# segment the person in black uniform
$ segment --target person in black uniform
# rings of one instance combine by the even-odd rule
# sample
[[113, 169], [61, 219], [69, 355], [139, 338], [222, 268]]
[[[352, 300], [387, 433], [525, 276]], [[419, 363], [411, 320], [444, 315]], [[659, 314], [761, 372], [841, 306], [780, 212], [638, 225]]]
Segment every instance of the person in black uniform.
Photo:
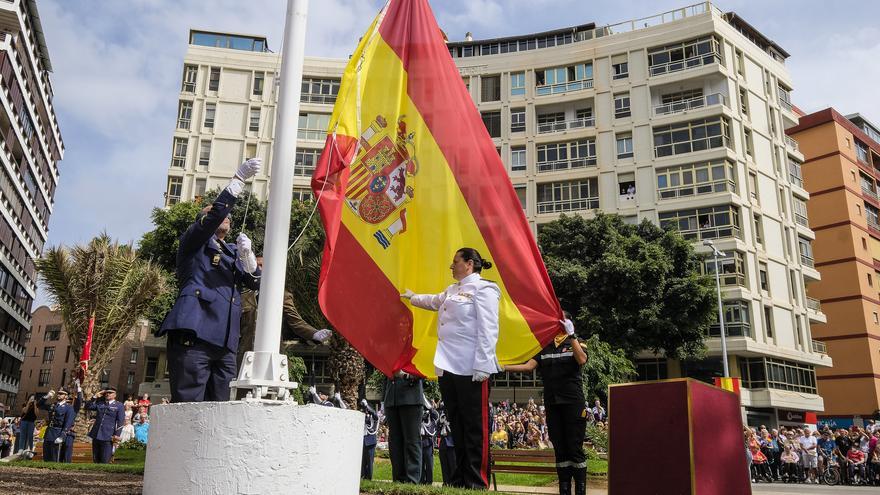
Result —
[[574, 334], [574, 327], [567, 312], [562, 322], [563, 330], [536, 356], [523, 364], [505, 366], [505, 371], [526, 372], [538, 369], [542, 379], [544, 390], [544, 400], [549, 436], [554, 448], [560, 495], [571, 495], [572, 478], [574, 479], [575, 495], [586, 495], [586, 459], [583, 447], [587, 417], [582, 385], [581, 368], [587, 361], [586, 353]]
[[444, 403], [441, 400], [437, 408], [438, 414], [438, 453], [440, 460], [441, 472], [444, 482], [444, 486], [451, 486], [451, 479], [456, 463], [454, 444], [452, 433], [452, 429], [447, 417]]
[[377, 443], [377, 435], [379, 427], [379, 418], [377, 412], [370, 406], [368, 401], [365, 398], [360, 401], [360, 410], [365, 414], [364, 435], [364, 441], [362, 454], [361, 479], [372, 480], [375, 451]]
[[437, 429], [439, 416], [433, 404], [426, 398], [424, 399], [425, 409], [423, 413], [420, 434], [421, 432], [421, 467], [420, 484], [433, 485], [433, 470], [434, 446], [436, 439]]
[[420, 430], [424, 397], [422, 378], [398, 370], [393, 378], [387, 379], [384, 398], [384, 406], [389, 433], [388, 445], [392, 468], [392, 481], [419, 484], [421, 472], [421, 461]]

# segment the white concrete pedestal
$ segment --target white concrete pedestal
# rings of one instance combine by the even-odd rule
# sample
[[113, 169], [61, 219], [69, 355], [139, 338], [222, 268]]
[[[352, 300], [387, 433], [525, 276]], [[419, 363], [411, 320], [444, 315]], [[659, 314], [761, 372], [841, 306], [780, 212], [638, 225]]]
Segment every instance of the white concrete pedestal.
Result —
[[315, 405], [304, 405], [267, 400], [247, 401], [188, 403], [153, 405], [144, 477], [144, 495], [184, 494], [217, 495], [240, 494], [266, 495], [275, 494], [328, 494], [353, 495], [358, 493], [363, 436], [364, 415], [360, 412]]

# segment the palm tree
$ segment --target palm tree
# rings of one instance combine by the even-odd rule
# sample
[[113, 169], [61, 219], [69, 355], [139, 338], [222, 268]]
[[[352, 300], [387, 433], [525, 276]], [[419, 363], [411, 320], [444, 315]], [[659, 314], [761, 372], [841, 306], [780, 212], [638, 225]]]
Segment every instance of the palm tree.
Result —
[[51, 301], [60, 308], [64, 328], [68, 334], [72, 351], [78, 364], [90, 317], [94, 319], [94, 324], [89, 369], [97, 371], [87, 375], [82, 386], [87, 397], [96, 391], [101, 370], [106, 367], [138, 319], [145, 315], [151, 304], [167, 290], [164, 275], [159, 267], [137, 257], [136, 250], [130, 245], [121, 245], [103, 233], [84, 245], [77, 245], [70, 248], [59, 246], [48, 249], [44, 256], [36, 262], [37, 269]]

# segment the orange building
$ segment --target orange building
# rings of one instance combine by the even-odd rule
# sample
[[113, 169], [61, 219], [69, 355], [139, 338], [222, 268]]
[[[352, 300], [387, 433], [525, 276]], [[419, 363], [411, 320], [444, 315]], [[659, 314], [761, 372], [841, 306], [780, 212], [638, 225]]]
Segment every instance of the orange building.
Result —
[[821, 281], [810, 284], [809, 295], [820, 300], [828, 323], [812, 325], [813, 338], [824, 342], [834, 363], [832, 368], [817, 368], [818, 391], [825, 401], [825, 412], [819, 419], [832, 419], [841, 426], [880, 415], [880, 286], [880, 204], [877, 186], [880, 181], [880, 131], [857, 114], [844, 116], [829, 108], [800, 118], [799, 124], [786, 132], [798, 142], [805, 160], [802, 166], [805, 188], [811, 195], [807, 206], [810, 226], [816, 236], [813, 246], [815, 265], [821, 273]]

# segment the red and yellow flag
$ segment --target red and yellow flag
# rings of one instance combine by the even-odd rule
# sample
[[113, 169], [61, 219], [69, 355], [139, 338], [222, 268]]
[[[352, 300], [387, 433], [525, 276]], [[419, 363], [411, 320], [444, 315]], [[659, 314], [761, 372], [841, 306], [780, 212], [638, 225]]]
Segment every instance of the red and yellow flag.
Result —
[[437, 338], [437, 313], [411, 308], [398, 297], [406, 287], [418, 293], [438, 293], [454, 282], [449, 267], [457, 248], [473, 247], [496, 266], [482, 273], [501, 287], [500, 330], [497, 354], [502, 364], [522, 362], [534, 356], [560, 329], [561, 310], [523, 210], [493, 143], [449, 53], [427, 0], [391, 0], [379, 13], [357, 47], [343, 75], [324, 150], [311, 180], [327, 235], [319, 284], [319, 303], [331, 324], [376, 367], [388, 375], [398, 369], [433, 377], [433, 359]]

